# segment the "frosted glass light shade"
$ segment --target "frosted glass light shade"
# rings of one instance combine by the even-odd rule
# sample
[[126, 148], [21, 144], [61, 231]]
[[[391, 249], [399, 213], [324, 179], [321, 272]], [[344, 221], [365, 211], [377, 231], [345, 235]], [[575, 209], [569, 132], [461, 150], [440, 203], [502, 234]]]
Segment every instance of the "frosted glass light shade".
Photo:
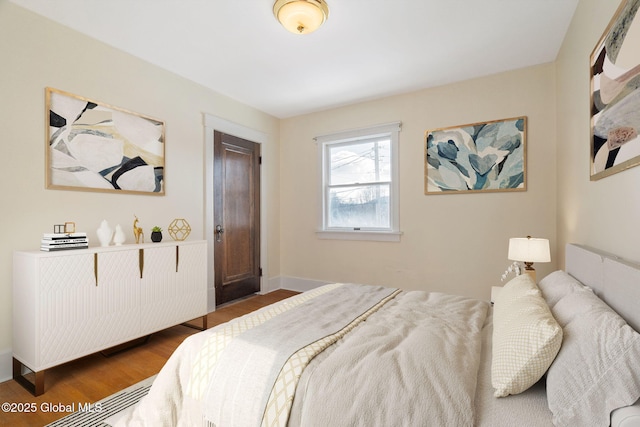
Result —
[[511, 260], [531, 263], [538, 262], [550, 262], [550, 252], [548, 239], [534, 238], [527, 237], [525, 238], [510, 238], [509, 242], [508, 259]]
[[277, 0], [274, 5], [273, 10], [274, 14], [280, 23], [289, 31], [296, 34], [308, 34], [318, 29], [328, 17], [328, 6], [324, 0]]

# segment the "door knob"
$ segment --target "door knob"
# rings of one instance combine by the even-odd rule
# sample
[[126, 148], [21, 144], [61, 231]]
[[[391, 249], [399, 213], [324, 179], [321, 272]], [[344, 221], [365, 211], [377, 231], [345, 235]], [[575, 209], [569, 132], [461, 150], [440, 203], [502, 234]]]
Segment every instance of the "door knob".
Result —
[[217, 242], [221, 242], [222, 240], [222, 235], [224, 232], [224, 230], [221, 225], [217, 225], [215, 229], [216, 239]]

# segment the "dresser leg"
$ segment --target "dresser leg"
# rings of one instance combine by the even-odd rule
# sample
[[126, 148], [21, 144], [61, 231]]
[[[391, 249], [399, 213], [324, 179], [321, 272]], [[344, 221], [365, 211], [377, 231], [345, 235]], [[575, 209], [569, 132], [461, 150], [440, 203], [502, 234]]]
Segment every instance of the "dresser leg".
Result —
[[203, 317], [202, 315], [203, 330], [206, 330], [208, 327], [208, 316], [206, 313]]
[[208, 318], [206, 314], [201, 317], [202, 321], [202, 327], [189, 323], [185, 322], [181, 325], [188, 327], [202, 331], [207, 330], [208, 326]]
[[13, 379], [31, 393], [35, 396], [41, 396], [44, 392], [44, 375], [45, 371], [33, 372], [34, 376], [34, 382], [29, 381], [23, 374], [22, 371], [24, 365], [19, 361], [15, 358], [13, 358]]

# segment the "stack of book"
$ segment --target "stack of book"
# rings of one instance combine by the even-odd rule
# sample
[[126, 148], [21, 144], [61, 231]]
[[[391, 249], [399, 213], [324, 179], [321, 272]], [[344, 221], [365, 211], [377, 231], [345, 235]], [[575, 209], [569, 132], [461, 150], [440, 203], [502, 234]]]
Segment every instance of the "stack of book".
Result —
[[88, 248], [88, 239], [86, 233], [82, 232], [76, 233], [45, 233], [41, 241], [41, 251], [52, 251]]

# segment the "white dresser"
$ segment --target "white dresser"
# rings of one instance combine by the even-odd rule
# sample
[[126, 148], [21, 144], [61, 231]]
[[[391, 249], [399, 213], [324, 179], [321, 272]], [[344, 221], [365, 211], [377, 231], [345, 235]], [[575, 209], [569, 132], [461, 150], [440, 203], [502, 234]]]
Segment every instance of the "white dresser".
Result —
[[[181, 241], [91, 248], [87, 249], [50, 252], [34, 251], [13, 253], [13, 377], [37, 396], [44, 392], [44, 371], [49, 368], [124, 343], [201, 316], [206, 329], [207, 299], [207, 270], [206, 241]], [[22, 377], [23, 365], [36, 374], [33, 383]]]

